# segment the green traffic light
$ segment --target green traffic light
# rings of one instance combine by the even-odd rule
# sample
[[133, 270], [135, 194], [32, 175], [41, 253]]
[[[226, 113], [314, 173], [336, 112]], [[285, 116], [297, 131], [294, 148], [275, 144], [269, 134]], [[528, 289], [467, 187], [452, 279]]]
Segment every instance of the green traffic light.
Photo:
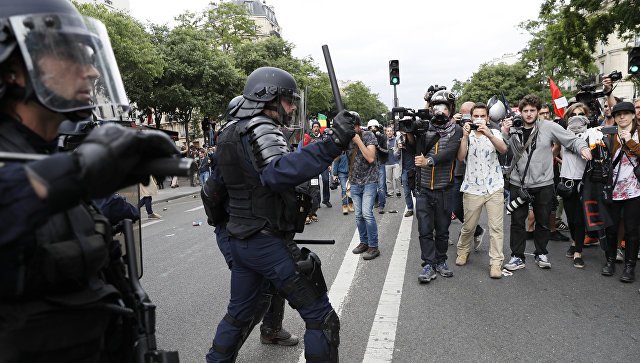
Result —
[[630, 73], [637, 73], [639, 69], [639, 66], [635, 65], [634, 65], [630, 67], [629, 70]]
[[395, 84], [399, 83], [398, 82], [398, 78], [397, 77], [393, 77], [392, 79], [392, 83]]

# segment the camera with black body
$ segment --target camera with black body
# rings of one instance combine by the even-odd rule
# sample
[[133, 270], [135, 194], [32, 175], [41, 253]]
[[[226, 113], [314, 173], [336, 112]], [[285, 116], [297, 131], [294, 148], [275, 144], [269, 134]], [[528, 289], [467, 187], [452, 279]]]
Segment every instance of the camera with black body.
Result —
[[611, 126], [607, 127], [603, 127], [601, 130], [602, 134], [608, 135], [606, 134], [611, 134], [613, 135], [618, 134], [618, 127], [616, 126]]
[[336, 180], [332, 179], [330, 183], [329, 188], [332, 190], [336, 190], [338, 188], [339, 180]]
[[622, 72], [615, 70], [613, 70], [607, 77], [611, 79], [612, 82], [614, 82], [618, 81], [622, 79]]
[[591, 115], [589, 118], [589, 123], [588, 127], [590, 128], [599, 126], [599, 119], [602, 115], [602, 108], [598, 99], [606, 96], [603, 90], [596, 91], [597, 85], [595, 84], [591, 84], [587, 85], [577, 85], [580, 91], [575, 97], [577, 102], [583, 103], [589, 108]]
[[534, 198], [526, 189], [522, 188], [516, 191], [516, 195], [512, 197], [510, 202], [506, 208], [509, 213], [513, 213], [516, 209], [527, 203], [533, 202]]
[[523, 127], [524, 125], [524, 121], [522, 116], [521, 115], [517, 115], [513, 117], [512, 122], [512, 127], [519, 128]]
[[470, 114], [462, 114], [462, 117], [459, 122], [462, 126], [467, 123], [470, 123], [470, 129], [473, 130], [477, 130], [478, 128], [480, 126], [472, 122]]
[[425, 93], [424, 99], [426, 102], [430, 102], [431, 98], [432, 95], [441, 90], [446, 90], [446, 86], [439, 86], [436, 84], [437, 85], [433, 85], [429, 86], [429, 87], [426, 94]]
[[400, 131], [401, 132], [406, 132], [416, 134], [422, 134], [428, 130], [430, 121], [433, 117], [429, 109], [424, 109], [414, 110], [410, 108], [400, 107], [394, 107], [392, 111], [394, 118], [398, 121], [394, 123], [395, 127], [394, 132]]

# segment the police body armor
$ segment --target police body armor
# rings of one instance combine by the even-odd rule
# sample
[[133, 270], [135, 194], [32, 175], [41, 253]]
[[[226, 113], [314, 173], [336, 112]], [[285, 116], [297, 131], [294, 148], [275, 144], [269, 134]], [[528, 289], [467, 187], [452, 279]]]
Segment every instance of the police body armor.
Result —
[[[249, 120], [236, 123], [228, 126], [218, 139], [218, 164], [229, 195], [229, 220], [226, 225], [227, 232], [236, 238], [245, 239], [266, 228], [273, 232], [281, 233], [296, 232], [299, 216], [297, 197], [295, 191], [275, 192], [261, 184], [259, 173], [276, 157], [290, 152], [286, 139], [275, 122], [264, 115], [259, 115]], [[246, 164], [242, 140], [243, 135], [247, 136], [249, 151], [252, 155], [253, 169]]]
[[[64, 350], [67, 356], [85, 356], [87, 352], [98, 351], [104, 343], [105, 329], [114, 316], [105, 307], [114, 305], [121, 295], [115, 287], [104, 282], [102, 271], [109, 262], [109, 251], [106, 241], [110, 240], [110, 226], [107, 219], [86, 204], [80, 204], [62, 212], [49, 215], [45, 223], [34, 230], [33, 238], [18, 240], [0, 247], [0, 330], [3, 343], [11, 346], [0, 347], [0, 351], [7, 349], [28, 352], [36, 351], [40, 352]], [[13, 152], [32, 153], [36, 151], [28, 141], [28, 135], [17, 130], [18, 125], [12, 125], [12, 121], [0, 121], [0, 150]]]

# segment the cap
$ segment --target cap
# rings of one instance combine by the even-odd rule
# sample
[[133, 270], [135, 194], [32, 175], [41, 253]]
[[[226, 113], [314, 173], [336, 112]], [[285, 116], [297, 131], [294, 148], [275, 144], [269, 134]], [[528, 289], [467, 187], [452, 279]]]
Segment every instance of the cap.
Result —
[[633, 104], [630, 102], [620, 102], [613, 106], [611, 113], [611, 115], [615, 115], [616, 112], [624, 111], [628, 111], [632, 113], [635, 113], [635, 109]]

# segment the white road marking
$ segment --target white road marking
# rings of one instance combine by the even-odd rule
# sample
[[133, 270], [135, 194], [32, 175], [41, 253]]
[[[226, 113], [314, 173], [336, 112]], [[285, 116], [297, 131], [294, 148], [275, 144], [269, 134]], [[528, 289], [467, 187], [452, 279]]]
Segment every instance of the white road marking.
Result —
[[[360, 260], [360, 255], [354, 254], [349, 250], [360, 242], [358, 230], [356, 228], [350, 244], [346, 252], [342, 263], [334, 281], [328, 292], [329, 301], [336, 312], [340, 317], [343, 308], [346, 296], [347, 296], [354, 279], [358, 264]], [[299, 363], [303, 363], [306, 362], [303, 351], [299, 359]]]
[[147, 226], [152, 225], [163, 221], [161, 220], [153, 220], [155, 221], [151, 221], [143, 224], [140, 226], [143, 228]]
[[364, 356], [363, 362], [391, 362], [393, 357], [395, 339], [405, 273], [413, 219], [403, 217], [399, 229], [396, 241], [378, 306], [370, 333], [368, 342]]
[[202, 204], [201, 206], [190, 209], [185, 211], [185, 213], [188, 212], [195, 211], [201, 209], [205, 208], [204, 207]]

